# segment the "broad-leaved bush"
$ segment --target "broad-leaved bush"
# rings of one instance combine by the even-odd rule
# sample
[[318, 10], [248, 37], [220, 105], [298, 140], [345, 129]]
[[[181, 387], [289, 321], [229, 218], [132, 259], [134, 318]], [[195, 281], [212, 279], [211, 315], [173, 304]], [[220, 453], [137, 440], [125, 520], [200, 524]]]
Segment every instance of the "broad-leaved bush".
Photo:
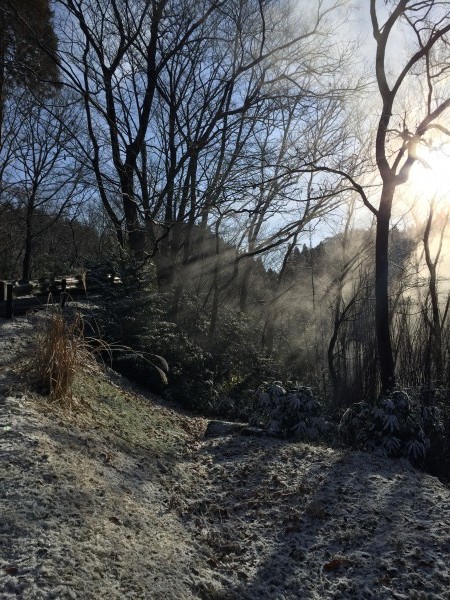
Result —
[[256, 392], [256, 403], [255, 410], [248, 421], [251, 426], [260, 427], [271, 433], [281, 437], [312, 441], [327, 438], [333, 427], [322, 417], [322, 405], [314, 395], [313, 390], [309, 387], [299, 385], [284, 387], [280, 380], [269, 384], [263, 383]]
[[351, 407], [344, 413], [339, 426], [339, 433], [342, 442], [358, 449], [374, 452], [378, 454], [390, 457], [405, 457], [415, 464], [422, 464], [430, 450], [431, 446], [441, 437], [442, 429], [442, 423], [439, 408], [433, 403], [433, 397], [422, 392], [419, 397], [415, 400], [402, 390], [396, 390], [386, 394], [382, 395], [374, 400], [366, 400]]

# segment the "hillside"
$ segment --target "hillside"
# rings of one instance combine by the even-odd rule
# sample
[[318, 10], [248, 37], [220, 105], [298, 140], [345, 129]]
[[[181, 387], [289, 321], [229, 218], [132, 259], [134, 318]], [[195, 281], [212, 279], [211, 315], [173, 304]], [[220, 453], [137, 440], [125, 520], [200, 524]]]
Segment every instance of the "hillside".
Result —
[[435, 478], [413, 470], [409, 464], [357, 453], [242, 435], [239, 428], [210, 428], [206, 437], [207, 421], [163, 404], [159, 398], [142, 394], [110, 370], [89, 366], [77, 377], [73, 405], [61, 408], [28, 389], [23, 374], [16, 369], [23, 355], [32, 352], [32, 335], [40, 317], [36, 317], [0, 322], [0, 413], [2, 470], [1, 479], [1, 597], [7, 599], [211, 599], [348, 599], [438, 599], [450, 598], [450, 491]]

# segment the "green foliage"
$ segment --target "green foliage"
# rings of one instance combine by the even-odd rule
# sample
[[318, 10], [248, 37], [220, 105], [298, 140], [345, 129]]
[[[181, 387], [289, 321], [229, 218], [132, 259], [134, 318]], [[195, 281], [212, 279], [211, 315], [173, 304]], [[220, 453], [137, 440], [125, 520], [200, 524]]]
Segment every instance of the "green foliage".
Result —
[[[192, 294], [183, 294], [178, 325], [167, 319], [170, 309], [170, 297], [157, 291], [151, 266], [146, 271], [137, 271], [128, 266], [125, 270], [118, 265], [105, 265], [104, 272], [98, 270], [97, 277], [104, 281], [104, 304], [99, 317], [101, 335], [111, 343], [123, 347], [113, 353], [113, 363], [116, 369], [134, 381], [187, 407], [209, 414], [220, 415], [229, 418], [248, 419], [253, 401], [247, 390], [260, 382], [262, 374], [271, 375], [275, 370], [273, 362], [260, 356], [257, 330], [249, 317], [236, 310], [226, 306], [222, 306], [213, 341], [209, 339], [209, 313]], [[120, 277], [122, 284], [114, 287], [106, 275], [113, 272]], [[161, 362], [162, 358], [168, 363], [166, 383], [157, 368], [167, 371]]]
[[264, 428], [269, 432], [282, 437], [313, 441], [326, 438], [330, 433], [333, 427], [321, 416], [322, 408], [321, 404], [315, 397], [311, 388], [304, 386], [294, 386], [286, 390], [280, 381], [276, 381], [270, 384], [265, 383], [260, 386], [256, 393], [256, 409], [249, 419], [250, 425]]
[[214, 340], [211, 351], [214, 355], [218, 368], [221, 369], [223, 374], [232, 374], [235, 376], [242, 376], [250, 371], [257, 361], [260, 350], [259, 345], [258, 329], [257, 329], [249, 316], [236, 309], [226, 305], [221, 308]]
[[342, 418], [339, 428], [340, 437], [343, 442], [357, 448], [373, 452], [390, 457], [405, 457], [415, 464], [423, 464], [432, 446], [432, 440], [435, 445], [442, 433], [442, 424], [440, 412], [430, 396], [426, 398], [423, 392], [415, 402], [405, 391], [397, 390], [371, 401], [369, 400], [358, 403], [346, 411]]
[[118, 345], [118, 351], [113, 353], [113, 363], [115, 368], [130, 379], [157, 393], [162, 393], [171, 399], [191, 408], [200, 409], [208, 404], [214, 395], [212, 379], [213, 375], [210, 369], [211, 356], [196, 344], [174, 323], [166, 319], [169, 308], [169, 300], [166, 295], [155, 292], [154, 274], [151, 265], [146, 271], [130, 268], [122, 269], [116, 266], [114, 271], [121, 278], [122, 284], [117, 286], [105, 283], [105, 300], [99, 319], [102, 333], [109, 341]]
[[9, 83], [13, 81], [22, 85], [26, 84], [44, 95], [51, 89], [50, 80], [54, 86], [58, 78], [58, 71], [55, 59], [57, 53], [58, 41], [53, 28], [51, 7], [49, 0], [34, 0], [30, 2], [26, 0], [13, 0], [0, 3], [0, 43], [2, 50], [4, 63], [3, 67], [5, 79]]
[[[180, 356], [177, 360], [185, 374], [180, 380], [180, 385], [184, 378], [182, 397], [193, 397], [195, 407], [209, 414], [219, 415], [223, 417], [247, 420], [253, 407], [253, 396], [250, 390], [258, 385], [262, 378], [274, 377], [280, 370], [280, 365], [274, 360], [263, 356], [260, 345], [260, 331], [253, 319], [236, 308], [226, 304], [221, 305], [213, 338], [209, 334], [210, 323], [209, 312], [193, 294], [185, 293], [180, 309], [179, 327], [185, 342], [177, 342], [176, 350], [187, 350], [188, 358]], [[202, 373], [203, 368], [207, 369], [206, 373]]]
[[[103, 302], [96, 321], [101, 337], [109, 342], [109, 349], [113, 365], [117, 370], [129, 378], [156, 391], [161, 392], [167, 383], [167, 373], [169, 366], [164, 357], [154, 350], [149, 337], [157, 335], [161, 336], [165, 334], [165, 324], [161, 318], [163, 311], [160, 298], [153, 290], [152, 276], [152, 267], [145, 270], [135, 268], [132, 264], [120, 269], [120, 265], [105, 265], [104, 272], [99, 269], [96, 274], [97, 279], [103, 282]], [[114, 285], [106, 273], [119, 275], [122, 284]]]
[[420, 392], [420, 410], [424, 432], [429, 440], [429, 449], [423, 464], [424, 469], [433, 474], [444, 478], [448, 481], [450, 477], [450, 425], [449, 390], [444, 388], [433, 389], [425, 386]]

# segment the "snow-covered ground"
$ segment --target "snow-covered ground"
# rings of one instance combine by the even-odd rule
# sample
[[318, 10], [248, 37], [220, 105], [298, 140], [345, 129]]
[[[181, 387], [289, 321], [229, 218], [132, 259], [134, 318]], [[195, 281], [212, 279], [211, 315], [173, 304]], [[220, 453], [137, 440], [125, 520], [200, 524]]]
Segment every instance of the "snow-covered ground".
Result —
[[[244, 436], [239, 430], [204, 438], [205, 420], [175, 413], [127, 390], [127, 400], [144, 420], [151, 411], [148, 434], [160, 450], [149, 451], [126, 443], [118, 431], [101, 429], [88, 419], [79, 421], [74, 415], [54, 408], [32, 393], [11, 369], [21, 352], [27, 351], [36, 322], [20, 319], [10, 322], [0, 321], [0, 541], [0, 597], [7, 599], [190, 599], [375, 599], [450, 599], [450, 490], [433, 477], [413, 470], [406, 462], [392, 461], [364, 454], [299, 444], [287, 444], [272, 438]], [[174, 454], [164, 454], [163, 448], [176, 437]]]
[[301, 444], [285, 444], [274, 439], [231, 437], [212, 439], [202, 443], [190, 466], [198, 472], [194, 487], [182, 494], [187, 503], [182, 512], [197, 538], [203, 539], [209, 549], [207, 563], [217, 571], [216, 581], [223, 587], [214, 597], [221, 598], [332, 599], [433, 599], [450, 598], [450, 490], [433, 477], [415, 471], [406, 463], [378, 458], [362, 453], [338, 451]]

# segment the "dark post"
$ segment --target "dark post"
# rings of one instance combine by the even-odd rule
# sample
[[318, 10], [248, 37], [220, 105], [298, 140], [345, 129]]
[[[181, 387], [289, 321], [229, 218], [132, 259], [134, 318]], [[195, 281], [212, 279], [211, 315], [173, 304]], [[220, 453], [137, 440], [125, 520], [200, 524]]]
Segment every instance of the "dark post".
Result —
[[67, 293], [66, 289], [67, 285], [67, 281], [66, 279], [62, 279], [60, 302], [61, 309], [62, 307], [63, 309], [65, 305], [67, 300]]
[[13, 315], [13, 284], [8, 282], [7, 286], [6, 299], [6, 317], [7, 319], [11, 319]]

